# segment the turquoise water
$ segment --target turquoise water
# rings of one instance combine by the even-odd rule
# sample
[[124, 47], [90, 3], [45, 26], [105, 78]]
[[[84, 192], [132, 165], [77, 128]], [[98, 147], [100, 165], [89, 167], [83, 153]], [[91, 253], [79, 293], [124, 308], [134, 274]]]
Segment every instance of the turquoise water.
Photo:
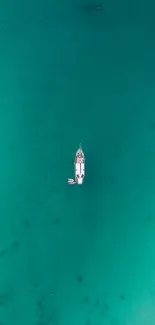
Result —
[[[104, 1], [102, 11], [84, 10], [81, 6], [92, 4], [81, 0], [74, 2], [27, 1], [27, 2], [2, 0], [0, 6], [0, 132], [1, 155], [0, 184], [0, 325], [155, 325], [155, 147], [155, 43], [154, 39], [155, 25], [155, 10], [153, 1], [143, 2]], [[66, 179], [74, 175], [73, 162], [75, 153], [81, 142], [86, 158], [86, 176], [83, 186], [69, 186]]]

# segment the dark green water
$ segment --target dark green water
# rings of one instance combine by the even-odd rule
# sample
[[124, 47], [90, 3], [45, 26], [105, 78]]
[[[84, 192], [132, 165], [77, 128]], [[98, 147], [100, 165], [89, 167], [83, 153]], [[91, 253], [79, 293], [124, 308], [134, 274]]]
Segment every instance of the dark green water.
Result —
[[[90, 3], [80, 0], [75, 2], [29, 1], [28, 2], [3, 0], [0, 5], [0, 142], [1, 148], [0, 193], [0, 325], [155, 325], [155, 319], [155, 12], [153, 1], [142, 2], [138, 0], [125, 2], [112, 0], [103, 2], [103, 10], [99, 11], [84, 10], [80, 7]], [[84, 186], [68, 186], [67, 177], [73, 177], [73, 158], [81, 141], [86, 157], [86, 174]]]

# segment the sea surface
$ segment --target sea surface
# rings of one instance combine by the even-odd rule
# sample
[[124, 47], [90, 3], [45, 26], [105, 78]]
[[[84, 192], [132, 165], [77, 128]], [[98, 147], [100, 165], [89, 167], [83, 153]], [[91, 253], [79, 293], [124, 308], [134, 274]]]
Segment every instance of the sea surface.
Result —
[[[155, 325], [155, 319], [155, 5], [154, 1], [126, 0], [104, 0], [100, 3], [95, 0], [52, 0], [36, 1], [2, 0], [0, 4], [0, 325]], [[68, 177], [74, 177], [74, 156], [81, 142], [86, 158], [86, 175], [83, 186], [66, 184]]]

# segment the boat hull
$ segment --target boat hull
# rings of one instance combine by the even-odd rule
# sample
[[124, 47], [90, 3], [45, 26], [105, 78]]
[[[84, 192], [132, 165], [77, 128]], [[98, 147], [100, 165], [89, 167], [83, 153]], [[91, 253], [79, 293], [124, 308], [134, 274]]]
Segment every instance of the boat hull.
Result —
[[85, 175], [85, 156], [81, 146], [80, 147], [77, 151], [75, 157], [74, 165], [75, 167], [75, 179], [76, 183], [80, 185], [84, 183], [83, 182]]

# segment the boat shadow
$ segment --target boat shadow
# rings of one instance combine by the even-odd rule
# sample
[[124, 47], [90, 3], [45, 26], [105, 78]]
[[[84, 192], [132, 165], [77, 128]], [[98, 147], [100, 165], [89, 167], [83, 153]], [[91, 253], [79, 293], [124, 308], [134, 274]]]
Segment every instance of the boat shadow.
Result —
[[102, 223], [103, 217], [102, 208], [104, 197], [104, 191], [105, 189], [103, 183], [101, 179], [104, 175], [101, 175], [103, 166], [101, 166], [100, 161], [101, 157], [100, 156], [96, 156], [94, 152], [92, 151], [85, 151], [86, 161], [86, 173], [84, 183], [82, 188], [82, 196], [81, 201], [83, 201], [81, 207], [82, 205], [83, 214], [82, 218], [83, 218], [82, 224], [87, 234], [87, 240], [89, 241], [90, 247], [93, 240], [95, 240], [99, 229]]
[[101, 164], [99, 167], [99, 157], [95, 157], [93, 152], [90, 152], [86, 153], [86, 171], [85, 182], [85, 186], [89, 188], [92, 191], [96, 191], [101, 188], [101, 175], [100, 171], [102, 167], [101, 168]]
[[99, 4], [84, 4], [80, 6], [80, 9], [88, 12], [101, 11], [103, 10], [103, 6], [102, 3], [97, 3]]

